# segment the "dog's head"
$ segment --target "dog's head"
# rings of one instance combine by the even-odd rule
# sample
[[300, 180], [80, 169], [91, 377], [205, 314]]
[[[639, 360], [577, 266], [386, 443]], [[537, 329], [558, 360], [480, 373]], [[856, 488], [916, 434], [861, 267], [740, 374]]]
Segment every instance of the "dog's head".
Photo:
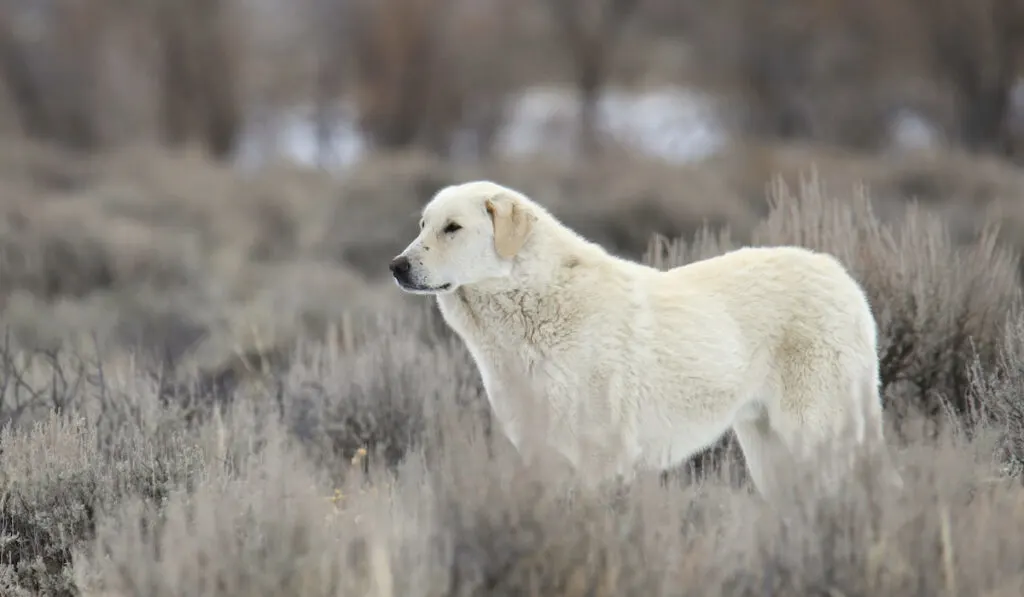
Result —
[[405, 250], [391, 261], [390, 268], [398, 286], [409, 293], [434, 294], [452, 292], [459, 287], [511, 275], [514, 260], [528, 238], [535, 219], [527, 199], [516, 191], [488, 181], [476, 181], [447, 187], [438, 192], [423, 209], [418, 236]]

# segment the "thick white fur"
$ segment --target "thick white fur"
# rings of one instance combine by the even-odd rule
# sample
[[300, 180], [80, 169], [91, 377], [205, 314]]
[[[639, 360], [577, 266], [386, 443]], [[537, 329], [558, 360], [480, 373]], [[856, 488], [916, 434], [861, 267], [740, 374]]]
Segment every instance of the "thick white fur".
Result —
[[423, 210], [420, 235], [400, 254], [410, 260], [409, 280], [399, 284], [407, 291], [434, 295], [446, 322], [466, 344], [480, 371], [492, 409], [508, 438], [523, 453], [545, 444], [555, 447], [590, 482], [631, 477], [636, 469], [664, 469], [677, 465], [734, 429], [754, 484], [764, 496], [774, 491], [772, 465], [789, 466], [795, 457], [833, 451], [846, 436], [857, 442], [882, 441], [882, 406], [880, 401], [875, 322], [863, 291], [834, 257], [795, 247], [746, 248], [664, 272], [617, 257], [573, 232], [522, 193], [491, 182], [477, 181], [443, 188]]

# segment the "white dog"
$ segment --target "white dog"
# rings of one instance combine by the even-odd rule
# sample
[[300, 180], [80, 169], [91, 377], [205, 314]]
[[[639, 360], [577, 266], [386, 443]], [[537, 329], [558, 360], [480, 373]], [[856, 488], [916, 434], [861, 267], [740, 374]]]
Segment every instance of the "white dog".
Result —
[[536, 440], [546, 441], [564, 455], [590, 482], [631, 478], [638, 468], [663, 470], [679, 464], [734, 429], [755, 486], [765, 497], [773, 491], [772, 464], [791, 465], [795, 457], [832, 449], [849, 429], [857, 443], [883, 439], [874, 317], [862, 290], [834, 258], [797, 247], [746, 248], [665, 272], [617, 257], [577, 235], [542, 207], [515, 190], [491, 182], [479, 181], [443, 188], [423, 209], [419, 235], [389, 266], [398, 285], [406, 292], [435, 295], [445, 320], [467, 346], [479, 370], [494, 413], [510, 441], [522, 452], [532, 453]]

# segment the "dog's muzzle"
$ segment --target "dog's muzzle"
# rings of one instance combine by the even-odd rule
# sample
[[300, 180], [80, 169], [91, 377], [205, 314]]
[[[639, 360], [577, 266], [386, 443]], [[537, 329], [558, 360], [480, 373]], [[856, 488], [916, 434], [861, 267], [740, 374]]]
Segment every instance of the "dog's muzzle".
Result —
[[452, 286], [449, 282], [438, 286], [428, 286], [412, 281], [412, 265], [409, 259], [404, 256], [399, 256], [390, 261], [389, 268], [397, 284], [403, 289], [410, 292], [423, 293], [430, 293], [448, 291]]

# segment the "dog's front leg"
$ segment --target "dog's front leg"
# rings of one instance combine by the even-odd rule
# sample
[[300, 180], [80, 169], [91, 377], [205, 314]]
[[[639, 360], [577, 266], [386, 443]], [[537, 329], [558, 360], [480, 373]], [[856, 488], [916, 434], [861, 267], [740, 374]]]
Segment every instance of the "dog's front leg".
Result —
[[577, 414], [579, 428], [581, 471], [586, 478], [586, 484], [591, 486], [612, 484], [630, 485], [635, 477], [635, 468], [641, 453], [638, 441], [636, 412], [633, 403], [619, 399], [624, 390], [614, 377], [599, 372], [592, 378], [590, 395], [584, 397]]
[[636, 476], [636, 463], [638, 450], [630, 449], [627, 440], [621, 437], [606, 436], [599, 445], [596, 441], [591, 443], [581, 457], [581, 476], [584, 480], [584, 484], [591, 487], [604, 486], [609, 484], [622, 485], [630, 485]]

